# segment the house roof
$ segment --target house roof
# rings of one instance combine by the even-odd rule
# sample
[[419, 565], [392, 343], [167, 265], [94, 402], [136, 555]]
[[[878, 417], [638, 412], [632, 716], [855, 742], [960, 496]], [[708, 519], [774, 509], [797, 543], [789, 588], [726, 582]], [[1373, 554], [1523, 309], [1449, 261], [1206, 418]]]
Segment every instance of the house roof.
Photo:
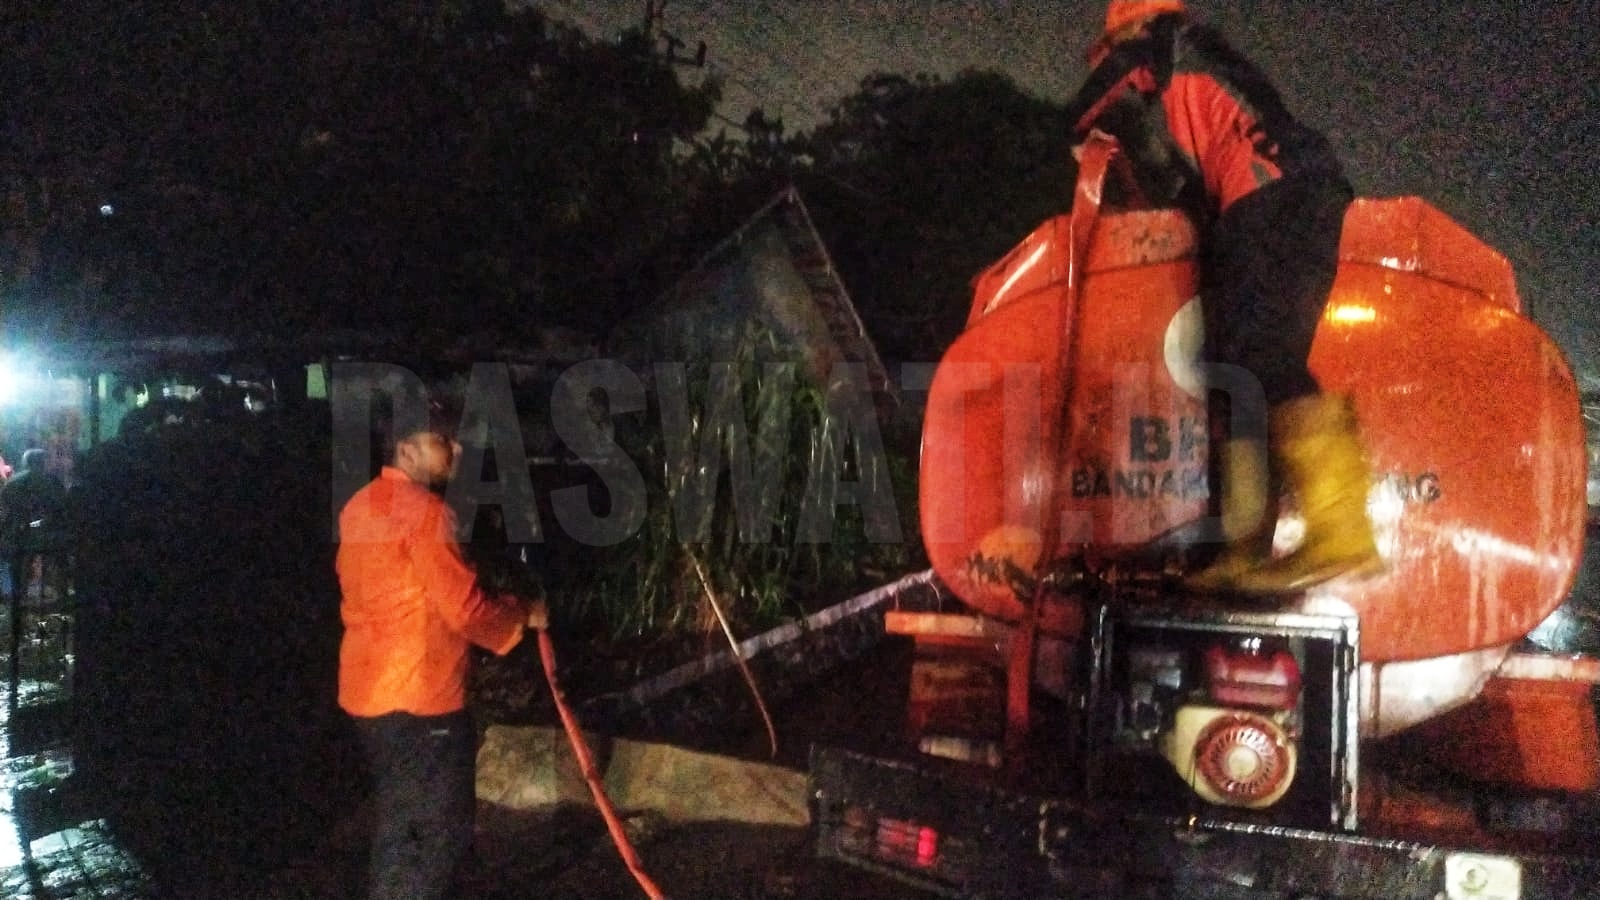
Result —
[[835, 363], [859, 365], [881, 411], [893, 411], [899, 396], [797, 189], [791, 186], [779, 192], [704, 256], [654, 302], [613, 331], [611, 344], [657, 340], [661, 324], [678, 317], [697, 318], [703, 315], [763, 318], [781, 336], [798, 345], [813, 376], [826, 383]]

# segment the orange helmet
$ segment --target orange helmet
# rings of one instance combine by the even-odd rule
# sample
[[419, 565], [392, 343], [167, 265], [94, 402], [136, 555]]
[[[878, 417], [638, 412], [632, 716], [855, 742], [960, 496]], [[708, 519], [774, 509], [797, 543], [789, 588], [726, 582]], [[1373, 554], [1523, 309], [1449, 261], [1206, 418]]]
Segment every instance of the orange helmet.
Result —
[[1102, 35], [1111, 35], [1129, 25], [1166, 13], [1186, 13], [1186, 6], [1183, 0], [1111, 0], [1107, 8], [1105, 26]]
[[1173, 13], [1183, 14], [1187, 12], [1186, 5], [1182, 0], [1111, 0], [1107, 7], [1105, 25], [1101, 36], [1091, 48], [1088, 55], [1092, 63], [1096, 63], [1109, 51], [1114, 39], [1125, 29], [1162, 14]]

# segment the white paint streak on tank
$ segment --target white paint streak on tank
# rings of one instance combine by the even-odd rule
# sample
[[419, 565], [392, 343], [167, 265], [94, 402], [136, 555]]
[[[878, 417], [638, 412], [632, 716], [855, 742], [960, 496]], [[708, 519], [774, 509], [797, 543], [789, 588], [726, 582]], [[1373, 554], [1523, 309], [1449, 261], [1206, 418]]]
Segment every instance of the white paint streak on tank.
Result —
[[1498, 669], [1510, 651], [1511, 645], [1507, 644], [1454, 655], [1411, 661], [1376, 664], [1363, 663], [1361, 667], [1360, 729], [1362, 738], [1382, 738], [1390, 736], [1471, 701], [1479, 694], [1490, 676]]

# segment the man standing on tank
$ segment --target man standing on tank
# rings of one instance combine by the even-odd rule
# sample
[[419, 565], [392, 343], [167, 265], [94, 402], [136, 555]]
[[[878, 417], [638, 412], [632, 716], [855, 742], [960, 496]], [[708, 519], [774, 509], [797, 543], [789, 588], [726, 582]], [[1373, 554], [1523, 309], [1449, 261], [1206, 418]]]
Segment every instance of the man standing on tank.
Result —
[[[1268, 595], [1295, 592], [1342, 574], [1369, 574], [1382, 568], [1364, 506], [1371, 478], [1352, 404], [1346, 396], [1323, 393], [1306, 361], [1334, 279], [1343, 216], [1354, 195], [1327, 140], [1292, 116], [1262, 72], [1226, 43], [1217, 31], [1190, 20], [1183, 0], [1112, 0], [1102, 35], [1090, 49], [1091, 74], [1070, 108], [1079, 142], [1098, 129], [1117, 138], [1145, 195], [1155, 203], [1183, 207], [1199, 228], [1208, 361], [1240, 367], [1261, 381], [1269, 410], [1233, 409], [1233, 430], [1220, 449], [1221, 513], [1226, 542], [1218, 559], [1188, 581], [1194, 589]], [[1306, 523], [1306, 535], [1295, 553], [1274, 559], [1271, 547], [1280, 485], [1294, 491]]]

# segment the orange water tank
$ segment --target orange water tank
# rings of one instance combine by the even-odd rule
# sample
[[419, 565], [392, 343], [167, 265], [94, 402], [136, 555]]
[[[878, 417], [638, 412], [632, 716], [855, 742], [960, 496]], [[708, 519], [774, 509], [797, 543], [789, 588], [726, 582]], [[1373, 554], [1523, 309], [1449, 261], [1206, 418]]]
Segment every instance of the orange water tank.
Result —
[[[978, 279], [972, 323], [942, 359], [930, 391], [924, 427], [920, 500], [924, 541], [936, 570], [964, 599], [985, 612], [1014, 620], [1022, 611], [1017, 585], [1035, 571], [1043, 541], [1051, 539], [1053, 556], [1080, 545], [1135, 545], [1206, 513], [1205, 393], [1192, 376], [1200, 332], [1194, 229], [1182, 215], [1165, 209], [1100, 217], [1077, 293], [1068, 286], [1073, 227], [1070, 215], [1048, 221]], [[1047, 628], [1070, 631], [1076, 613], [1054, 607], [1046, 612]]]
[[[1325, 389], [1352, 394], [1376, 471], [1368, 505], [1389, 570], [1375, 579], [1330, 581], [1313, 596], [1346, 603], [1361, 615], [1363, 660], [1377, 662], [1435, 657], [1514, 642], [1563, 601], [1576, 576], [1586, 515], [1584, 434], [1574, 378], [1558, 347], [1521, 312], [1507, 260], [1420, 199], [1357, 200], [1345, 219], [1339, 272], [1313, 346], [1310, 367]], [[1099, 189], [1081, 182], [1072, 214], [1049, 220], [979, 278], [969, 326], [946, 353], [930, 390], [923, 435], [920, 500], [924, 541], [936, 572], [971, 606], [1002, 619], [1019, 619], [1041, 558], [1055, 559], [1088, 547], [1131, 547], [1207, 514], [1204, 390], [1195, 361], [1201, 332], [1194, 231], [1175, 210], [1099, 211]], [[1053, 596], [1040, 611], [1044, 629], [1072, 633], [1079, 613], [1071, 599]], [[1293, 541], [1298, 523], [1291, 509], [1279, 522], [1279, 541]]]

